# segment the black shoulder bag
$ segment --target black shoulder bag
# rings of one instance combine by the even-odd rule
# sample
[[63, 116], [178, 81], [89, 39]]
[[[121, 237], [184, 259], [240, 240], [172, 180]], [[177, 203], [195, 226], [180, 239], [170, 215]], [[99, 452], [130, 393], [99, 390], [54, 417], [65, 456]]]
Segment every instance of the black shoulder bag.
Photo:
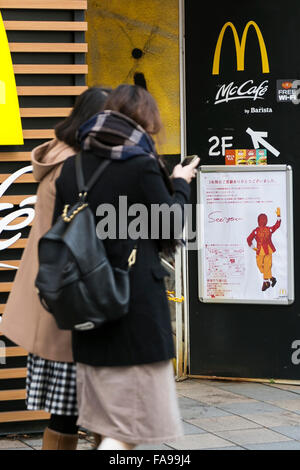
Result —
[[129, 274], [130, 267], [135, 263], [136, 253], [136, 248], [133, 249], [128, 259], [129, 269], [125, 270], [112, 267], [107, 257], [103, 241], [97, 237], [95, 219], [87, 201], [87, 197], [90, 190], [99, 179], [106, 167], [111, 163], [106, 159], [99, 167], [90, 180], [85, 185], [82, 169], [81, 154], [77, 154], [76, 159], [76, 172], [79, 191], [79, 201], [71, 207], [65, 206], [63, 213], [49, 231], [40, 239], [38, 247], [39, 269], [35, 284], [42, 304], [54, 317], [59, 328], [65, 330], [88, 330], [101, 327], [104, 323], [114, 321], [119, 319], [128, 313], [130, 291]]

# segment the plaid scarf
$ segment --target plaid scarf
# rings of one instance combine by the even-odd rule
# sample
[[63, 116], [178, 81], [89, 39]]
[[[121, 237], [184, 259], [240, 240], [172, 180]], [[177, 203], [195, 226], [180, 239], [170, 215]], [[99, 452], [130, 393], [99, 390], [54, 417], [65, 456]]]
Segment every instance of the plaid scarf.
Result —
[[154, 143], [152, 139], [140, 125], [128, 117], [118, 112], [109, 110], [106, 110], [97, 114], [80, 127], [77, 138], [83, 151], [91, 151], [95, 154], [107, 159], [120, 160], [125, 160], [136, 156], [147, 155], [153, 158], [158, 158], [156, 152]]
[[[117, 160], [126, 160], [133, 157], [144, 156], [148, 156], [157, 160], [161, 170], [162, 176], [170, 194], [174, 193], [173, 185], [165, 165], [156, 153], [154, 142], [150, 135], [139, 125], [135, 121], [117, 111], [106, 110], [95, 115], [79, 128], [77, 139], [83, 151], [89, 151], [102, 158]], [[173, 256], [177, 246], [181, 245], [181, 242], [177, 240], [160, 240], [158, 243], [162, 252], [168, 256]]]

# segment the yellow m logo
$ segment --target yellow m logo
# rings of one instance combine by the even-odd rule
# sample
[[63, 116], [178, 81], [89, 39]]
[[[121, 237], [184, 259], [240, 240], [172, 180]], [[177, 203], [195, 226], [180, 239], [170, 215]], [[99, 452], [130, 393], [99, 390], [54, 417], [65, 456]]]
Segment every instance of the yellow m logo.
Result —
[[245, 27], [243, 33], [241, 43], [235, 27], [232, 22], [227, 22], [223, 27], [219, 35], [215, 51], [213, 63], [212, 75], [219, 75], [219, 70], [221, 50], [224, 34], [227, 28], [230, 27], [232, 31], [234, 39], [236, 52], [237, 66], [237, 71], [243, 71], [244, 69], [245, 49], [247, 36], [250, 25], [255, 28], [258, 40], [261, 53], [262, 69], [262, 73], [269, 73], [269, 64], [268, 59], [267, 52], [264, 40], [260, 29], [254, 21], [249, 21]]
[[0, 62], [1, 66], [0, 71], [0, 145], [23, 145], [24, 141], [23, 140], [22, 129], [18, 99], [15, 79], [11, 56], [5, 29], [1, 14], [0, 12]]

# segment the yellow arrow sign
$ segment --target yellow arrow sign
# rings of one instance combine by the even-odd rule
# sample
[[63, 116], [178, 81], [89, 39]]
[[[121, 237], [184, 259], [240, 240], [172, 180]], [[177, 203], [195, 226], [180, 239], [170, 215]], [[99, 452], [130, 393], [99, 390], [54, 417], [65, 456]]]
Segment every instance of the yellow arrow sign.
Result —
[[7, 37], [1, 13], [0, 14], [0, 62], [1, 66], [0, 71], [0, 145], [24, 145], [22, 127], [15, 78]]

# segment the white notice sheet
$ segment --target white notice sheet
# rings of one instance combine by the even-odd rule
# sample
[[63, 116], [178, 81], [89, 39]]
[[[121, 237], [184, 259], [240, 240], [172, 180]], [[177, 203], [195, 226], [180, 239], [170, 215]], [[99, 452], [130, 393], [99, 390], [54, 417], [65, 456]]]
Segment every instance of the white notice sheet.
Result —
[[276, 301], [287, 304], [289, 295], [288, 288], [289, 284], [288, 275], [288, 235], [286, 171], [255, 171], [227, 172], [200, 172], [200, 205], [201, 235], [200, 240], [201, 264], [201, 281], [200, 298], [204, 301], [230, 301], [255, 302]]

